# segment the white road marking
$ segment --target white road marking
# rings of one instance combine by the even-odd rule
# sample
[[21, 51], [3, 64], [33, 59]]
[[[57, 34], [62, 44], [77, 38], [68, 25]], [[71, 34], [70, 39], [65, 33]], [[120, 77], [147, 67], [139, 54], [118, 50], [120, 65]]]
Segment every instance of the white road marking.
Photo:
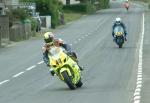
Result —
[[69, 44], [71, 46], [74, 44]]
[[36, 64], [41, 64], [45, 62], [43, 61], [39, 62]]
[[1, 86], [3, 84], [10, 81], [11, 80], [5, 80], [1, 82], [0, 83]]
[[80, 37], [78, 40], [79, 41], [81, 41]]
[[36, 67], [36, 65], [34, 65], [26, 69], [28, 71]]
[[140, 103], [140, 100], [135, 100], [134, 103]]
[[140, 94], [140, 92], [136, 92], [135, 91], [134, 96], [139, 96]]
[[136, 96], [135, 95], [134, 100], [140, 100], [141, 97], [140, 96]]
[[136, 88], [134, 94], [134, 103], [140, 103], [141, 98], [141, 94], [140, 96], [141, 93], [142, 85], [142, 79], [143, 75], [142, 77], [142, 72], [143, 66], [142, 68], [143, 63], [142, 65], [143, 58], [142, 60], [143, 56], [143, 44], [144, 38], [145, 26], [144, 21], [145, 23], [144, 12], [143, 14], [142, 17], [143, 15], [142, 26], [142, 33], [140, 45], [139, 52], [139, 59], [138, 68], [137, 77]]
[[75, 41], [74, 44], [77, 44], [79, 42]]
[[19, 76], [25, 72], [21, 72], [13, 76], [14, 78]]

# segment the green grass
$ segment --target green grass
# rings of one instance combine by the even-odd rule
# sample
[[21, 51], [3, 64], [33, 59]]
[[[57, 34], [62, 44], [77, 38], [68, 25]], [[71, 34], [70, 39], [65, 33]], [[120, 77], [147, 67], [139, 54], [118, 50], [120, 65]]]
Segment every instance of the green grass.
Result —
[[64, 13], [65, 23], [66, 23], [76, 20], [80, 18], [82, 17], [80, 16], [84, 15], [82, 13], [70, 12], [66, 12]]

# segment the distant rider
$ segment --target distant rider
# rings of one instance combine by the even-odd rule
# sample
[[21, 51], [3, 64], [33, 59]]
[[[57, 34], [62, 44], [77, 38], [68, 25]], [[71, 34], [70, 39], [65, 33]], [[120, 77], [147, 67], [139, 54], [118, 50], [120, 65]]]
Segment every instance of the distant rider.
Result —
[[114, 30], [116, 26], [122, 26], [124, 30], [124, 40], [127, 41], [127, 37], [126, 39], [127, 33], [125, 24], [121, 21], [121, 18], [116, 18], [116, 19], [112, 27], [112, 34], [114, 42], [115, 40], [115, 35]]
[[124, 6], [128, 11], [129, 7], [129, 1], [127, 1], [129, 0], [125, 1]]
[[[45, 43], [43, 47], [42, 46], [43, 54], [43, 59], [46, 65], [50, 67], [48, 55], [48, 53], [50, 49], [50, 47], [54, 45], [58, 47], [60, 46], [64, 48], [67, 52], [68, 55], [72, 55], [76, 57], [77, 60], [77, 57], [75, 53], [71, 51], [71, 49], [70, 45], [63, 43], [65, 42], [61, 39], [54, 38], [54, 34], [51, 32], [46, 32], [45, 34], [44, 32], [44, 36], [43, 34]], [[55, 74], [52, 68], [51, 67], [50, 71], [53, 76]], [[83, 69], [79, 66], [82, 71]], [[76, 61], [77, 63], [79, 62], [77, 61]]]

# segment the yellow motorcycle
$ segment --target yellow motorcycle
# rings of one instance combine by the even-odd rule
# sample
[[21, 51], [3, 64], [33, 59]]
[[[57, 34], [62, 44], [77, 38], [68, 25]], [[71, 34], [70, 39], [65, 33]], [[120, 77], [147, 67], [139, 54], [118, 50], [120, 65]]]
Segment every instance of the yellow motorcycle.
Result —
[[48, 58], [49, 57], [51, 67], [52, 67], [55, 73], [59, 78], [61, 80], [65, 82], [71, 90], [73, 90], [77, 88], [77, 87], [81, 87], [83, 84], [81, 80], [81, 72], [79, 67], [75, 61], [69, 56], [67, 54], [63, 48], [54, 46], [49, 50]]
[[118, 48], [122, 48], [122, 47], [124, 43], [124, 29], [120, 26], [116, 26], [114, 30], [115, 36], [115, 40], [116, 44], [120, 47]]

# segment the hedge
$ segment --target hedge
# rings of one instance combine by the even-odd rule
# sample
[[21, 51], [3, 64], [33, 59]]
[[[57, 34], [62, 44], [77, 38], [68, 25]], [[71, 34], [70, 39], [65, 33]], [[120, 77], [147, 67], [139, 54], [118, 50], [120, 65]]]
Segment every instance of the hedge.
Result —
[[76, 12], [87, 13], [91, 13], [95, 11], [96, 9], [97, 8], [93, 5], [89, 3], [82, 3], [80, 4], [76, 4], [68, 5], [64, 5], [63, 8], [64, 11], [71, 11]]

